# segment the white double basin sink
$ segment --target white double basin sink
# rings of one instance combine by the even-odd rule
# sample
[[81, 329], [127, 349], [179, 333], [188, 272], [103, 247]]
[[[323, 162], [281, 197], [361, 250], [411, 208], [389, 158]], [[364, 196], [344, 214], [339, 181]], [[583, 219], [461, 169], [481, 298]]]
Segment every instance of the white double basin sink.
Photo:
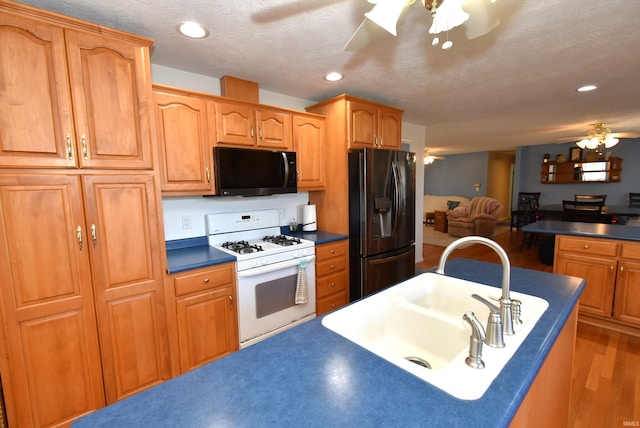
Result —
[[[522, 324], [514, 324], [514, 336], [504, 336], [505, 348], [496, 348], [484, 345], [482, 358], [485, 363], [485, 369], [470, 368], [464, 361], [469, 353], [471, 328], [462, 318], [467, 311], [473, 311], [485, 328], [489, 313], [488, 307], [470, 296], [474, 293], [486, 298], [499, 298], [502, 291], [498, 288], [433, 273], [425, 273], [398, 284], [325, 316], [322, 321], [323, 325], [349, 340], [453, 396], [465, 400], [474, 400], [481, 397], [527, 337], [548, 306], [548, 302], [540, 298], [512, 291], [509, 298], [522, 301]], [[427, 362], [430, 368], [408, 360], [408, 356]]]

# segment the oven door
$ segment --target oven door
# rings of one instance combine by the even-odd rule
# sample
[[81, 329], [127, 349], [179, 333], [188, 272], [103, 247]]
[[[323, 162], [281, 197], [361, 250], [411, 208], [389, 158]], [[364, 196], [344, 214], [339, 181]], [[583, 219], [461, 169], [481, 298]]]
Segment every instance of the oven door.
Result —
[[[315, 317], [316, 298], [315, 275], [315, 254], [306, 257], [270, 265], [237, 272], [238, 304], [240, 347], [243, 348]], [[307, 262], [305, 272], [308, 300], [306, 304], [295, 304], [295, 297], [300, 263], [304, 258]]]

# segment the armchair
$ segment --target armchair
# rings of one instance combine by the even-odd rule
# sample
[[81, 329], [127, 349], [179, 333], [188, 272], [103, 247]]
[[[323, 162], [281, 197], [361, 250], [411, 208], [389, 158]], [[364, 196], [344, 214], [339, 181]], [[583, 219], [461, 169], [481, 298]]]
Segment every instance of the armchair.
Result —
[[448, 235], [460, 237], [472, 235], [487, 237], [493, 235], [498, 219], [504, 208], [501, 202], [495, 199], [488, 197], [474, 197], [467, 205], [463, 205], [447, 212], [448, 224]]

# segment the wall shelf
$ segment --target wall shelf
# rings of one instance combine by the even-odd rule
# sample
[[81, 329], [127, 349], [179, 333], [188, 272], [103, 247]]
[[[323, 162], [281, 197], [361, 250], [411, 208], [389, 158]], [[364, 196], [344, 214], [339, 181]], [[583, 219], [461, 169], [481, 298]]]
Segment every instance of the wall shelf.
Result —
[[551, 161], [542, 163], [541, 168], [541, 183], [546, 184], [572, 183], [595, 182], [621, 182], [622, 164], [623, 159], [618, 157], [612, 157], [607, 160], [585, 161], [573, 162], [569, 161], [561, 162]]

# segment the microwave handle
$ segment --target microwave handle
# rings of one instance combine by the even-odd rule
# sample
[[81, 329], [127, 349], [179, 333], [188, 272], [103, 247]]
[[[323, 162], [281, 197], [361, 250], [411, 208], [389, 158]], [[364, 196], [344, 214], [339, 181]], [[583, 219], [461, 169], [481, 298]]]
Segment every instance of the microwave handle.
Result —
[[[279, 270], [297, 266], [300, 264], [301, 257], [287, 262], [277, 263], [269, 265], [262, 267], [250, 269], [243, 271], [237, 272], [237, 277], [250, 277], [273, 272]], [[311, 255], [303, 258], [309, 263], [312, 262], [316, 259], [315, 255]]]
[[283, 159], [284, 165], [284, 175], [283, 188], [286, 188], [289, 182], [289, 178], [290, 170], [287, 156], [288, 155], [284, 152], [281, 153]]

